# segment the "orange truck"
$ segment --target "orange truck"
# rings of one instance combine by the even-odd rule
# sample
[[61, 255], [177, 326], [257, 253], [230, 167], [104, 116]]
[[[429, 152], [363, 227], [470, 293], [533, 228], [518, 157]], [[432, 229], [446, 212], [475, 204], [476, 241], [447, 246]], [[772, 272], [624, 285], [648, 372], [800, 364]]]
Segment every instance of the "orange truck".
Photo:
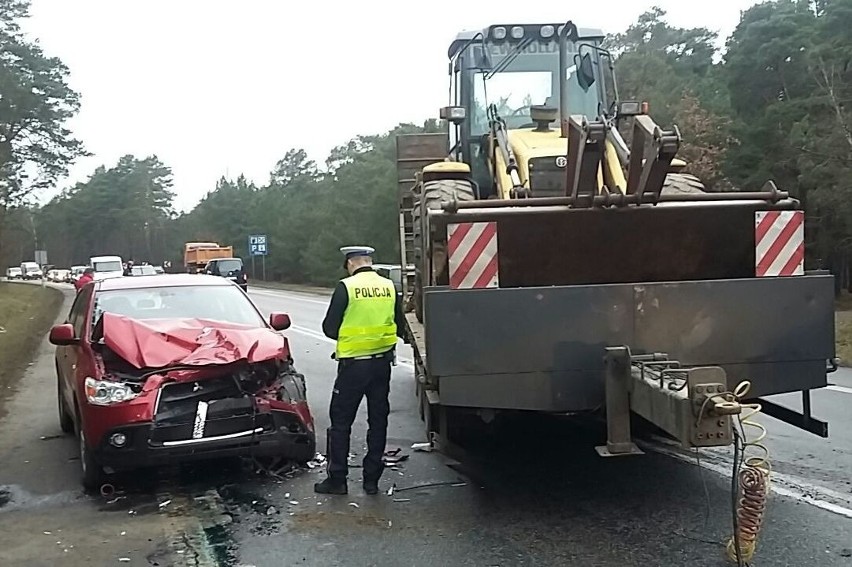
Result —
[[213, 242], [185, 242], [184, 264], [188, 273], [197, 273], [203, 269], [210, 260], [221, 258], [228, 258], [233, 257], [233, 246], [222, 246]]

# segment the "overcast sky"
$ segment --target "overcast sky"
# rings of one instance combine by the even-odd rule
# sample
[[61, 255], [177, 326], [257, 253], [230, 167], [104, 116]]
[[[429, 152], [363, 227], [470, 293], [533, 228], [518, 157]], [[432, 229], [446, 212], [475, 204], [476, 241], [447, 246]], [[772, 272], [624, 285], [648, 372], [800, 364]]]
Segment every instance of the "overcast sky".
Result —
[[[621, 31], [652, 3], [641, 0], [599, 0], [590, 2], [443, 0], [416, 2], [312, 0], [32, 0], [32, 16], [25, 28], [38, 39], [48, 54], [58, 56], [71, 68], [70, 85], [82, 95], [82, 110], [69, 126], [95, 156], [79, 161], [62, 186], [85, 179], [100, 164], [112, 165], [123, 154], [156, 155], [173, 169], [178, 209], [191, 208], [225, 173], [234, 178], [241, 172], [261, 185], [276, 161], [290, 148], [301, 147], [322, 164], [329, 150], [359, 134], [383, 133], [400, 122], [417, 122], [434, 117], [447, 98], [447, 47], [460, 29], [480, 29], [495, 23], [551, 23], [571, 19], [579, 26]], [[738, 22], [740, 12], [755, 0], [719, 0], [715, 2], [657, 0], [672, 24], [684, 27], [705, 26], [727, 36]]]

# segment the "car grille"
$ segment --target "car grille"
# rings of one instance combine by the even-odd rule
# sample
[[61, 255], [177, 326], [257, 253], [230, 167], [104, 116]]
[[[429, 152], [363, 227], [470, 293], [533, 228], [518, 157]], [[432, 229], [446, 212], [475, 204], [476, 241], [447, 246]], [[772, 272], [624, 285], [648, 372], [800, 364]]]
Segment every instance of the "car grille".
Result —
[[262, 428], [267, 431], [273, 427], [270, 414], [257, 414], [254, 397], [241, 392], [235, 380], [229, 376], [215, 379], [200, 380], [196, 382], [173, 383], [162, 386], [155, 414], [150, 441], [153, 445], [178, 441], [195, 440], [247, 432]]

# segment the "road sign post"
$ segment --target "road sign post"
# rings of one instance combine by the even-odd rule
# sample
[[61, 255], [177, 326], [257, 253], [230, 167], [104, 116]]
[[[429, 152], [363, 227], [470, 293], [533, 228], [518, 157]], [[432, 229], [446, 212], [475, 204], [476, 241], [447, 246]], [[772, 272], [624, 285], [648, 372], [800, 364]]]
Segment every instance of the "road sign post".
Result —
[[262, 260], [262, 280], [266, 281], [265, 258], [268, 254], [268, 244], [267, 235], [263, 234], [249, 235], [248, 247], [250, 256], [252, 257], [252, 270], [253, 278], [255, 275], [255, 265], [254, 260], [255, 256], [261, 256]]

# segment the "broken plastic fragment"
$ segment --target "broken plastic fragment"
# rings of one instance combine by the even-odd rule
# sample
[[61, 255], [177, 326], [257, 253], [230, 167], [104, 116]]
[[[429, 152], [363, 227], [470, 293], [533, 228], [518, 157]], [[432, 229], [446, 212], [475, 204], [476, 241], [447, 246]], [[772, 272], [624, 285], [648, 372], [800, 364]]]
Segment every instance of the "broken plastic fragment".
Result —
[[354, 502], [350, 502], [349, 505], [356, 508], [359, 508], [359, 506], [358, 504]]
[[432, 452], [432, 447], [431, 443], [426, 442], [424, 443], [416, 443], [412, 444], [412, 450], [422, 452]]
[[167, 506], [171, 503], [172, 500], [170, 499], [159, 504], [159, 508], [161, 509]]
[[300, 502], [296, 500], [292, 500], [288, 503], [292, 505], [298, 505], [299, 503]]
[[273, 506], [269, 506], [267, 510], [266, 511], [266, 515], [272, 515], [276, 513], [277, 511], [277, 509]]

